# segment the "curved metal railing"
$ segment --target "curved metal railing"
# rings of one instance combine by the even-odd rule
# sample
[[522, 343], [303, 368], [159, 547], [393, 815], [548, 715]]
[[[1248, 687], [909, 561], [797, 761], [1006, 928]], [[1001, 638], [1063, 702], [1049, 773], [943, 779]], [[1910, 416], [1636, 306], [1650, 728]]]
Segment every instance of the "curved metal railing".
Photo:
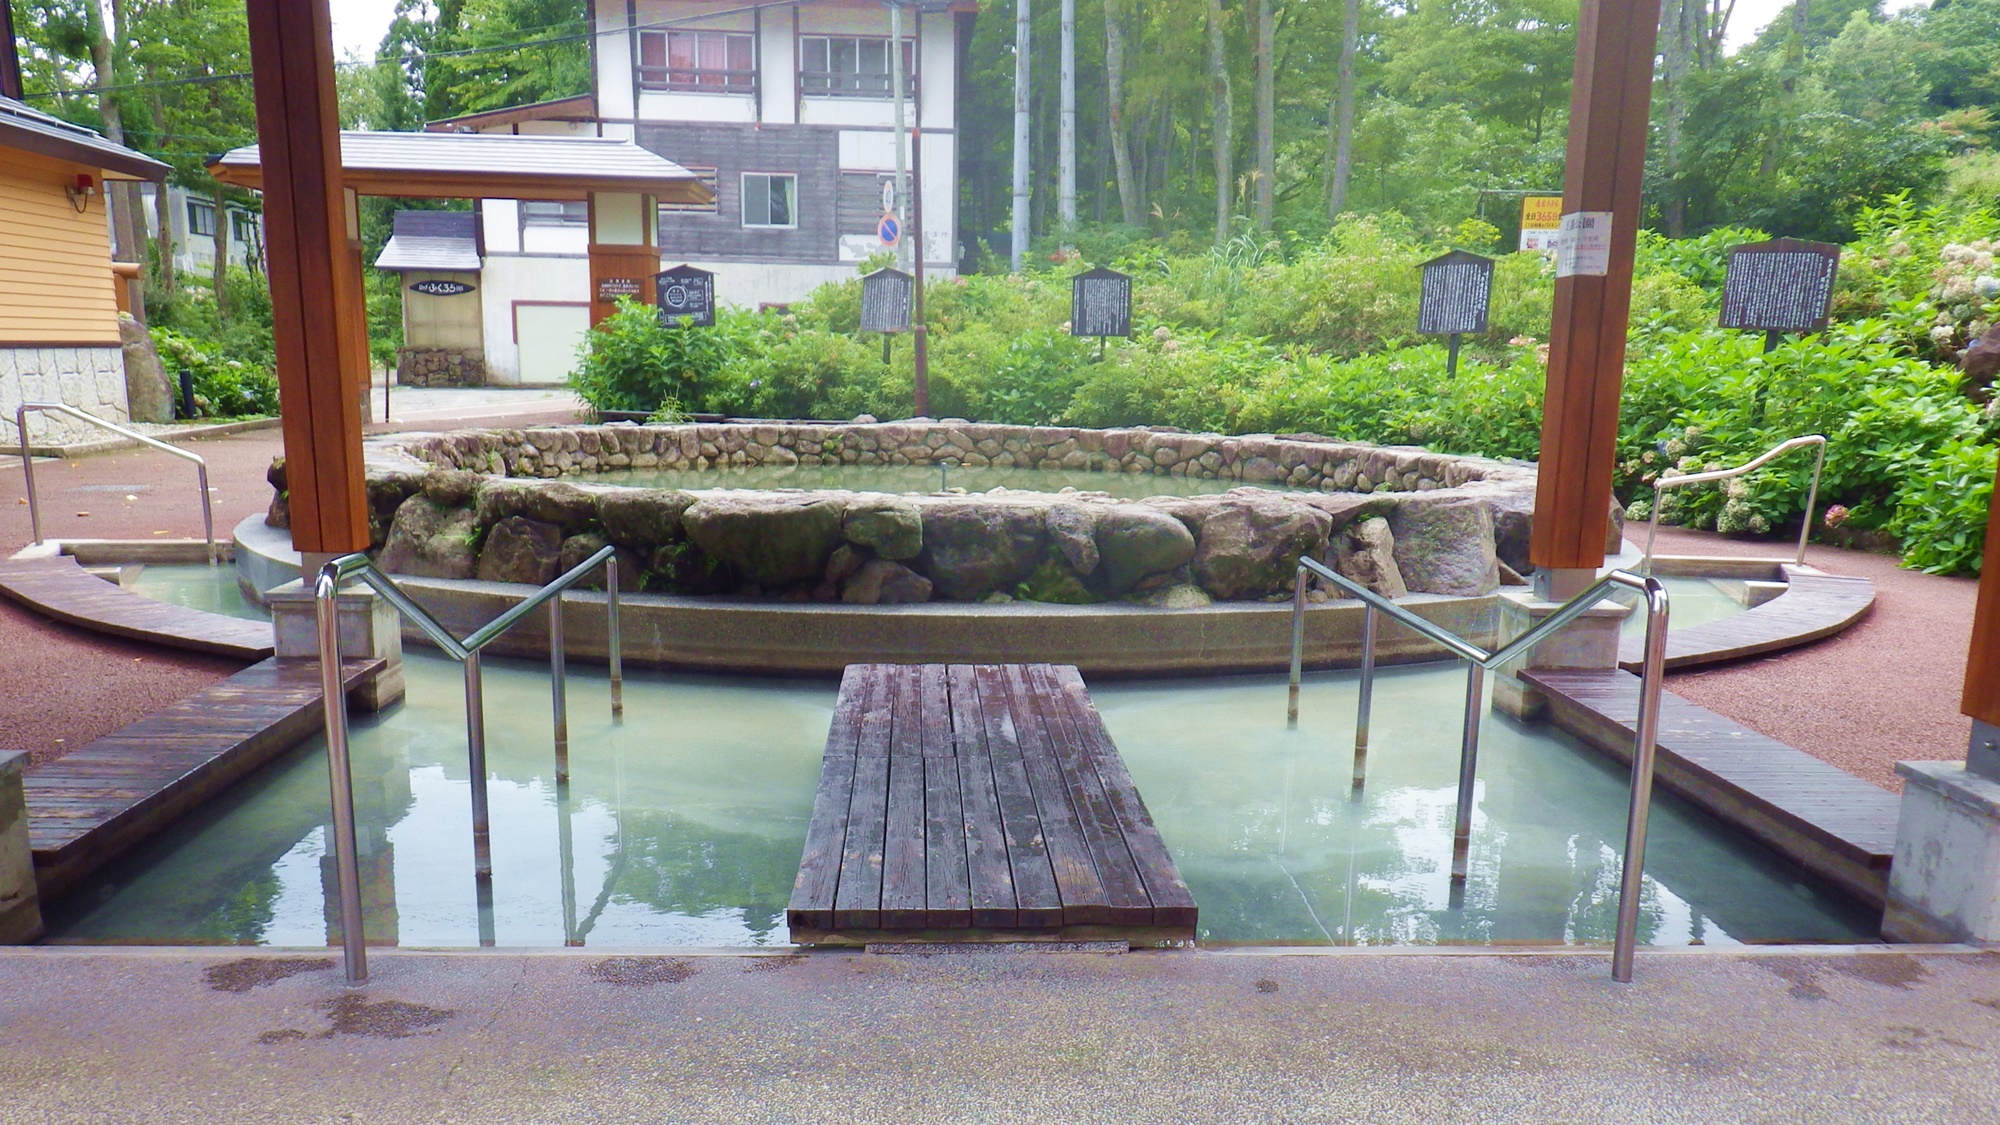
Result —
[[1809, 446], [1817, 446], [1817, 455], [1794, 562], [1802, 565], [1822, 476], [1828, 442], [1824, 435], [1812, 434], [1789, 439], [1749, 462], [1737, 467], [1683, 475], [1661, 475], [1653, 484], [1654, 493], [1640, 574], [1650, 575], [1654, 540], [1660, 517], [1662, 493], [1666, 489], [1694, 484], [1710, 483], [1745, 475], [1791, 451]]
[[213, 527], [212, 506], [205, 461], [201, 456], [89, 414], [67, 404], [55, 403], [21, 403], [15, 414], [20, 453], [25, 479], [33, 541], [37, 546], [44, 542], [40, 528], [38, 495], [36, 490], [26, 417], [30, 412], [57, 413], [113, 432], [129, 439], [192, 462], [196, 464], [209, 563], [216, 566], [218, 555]]
[[1300, 558], [1296, 574], [1292, 614], [1292, 641], [1287, 722], [1297, 723], [1303, 663], [1305, 608], [1309, 576], [1316, 576], [1364, 602], [1363, 645], [1353, 773], [1354, 787], [1364, 785], [1375, 668], [1375, 643], [1379, 611], [1468, 662], [1468, 671], [1451, 872], [1453, 887], [1462, 887], [1467, 877], [1485, 671], [1504, 665], [1593, 608], [1616, 586], [1636, 591], [1643, 596], [1648, 616], [1630, 788], [1628, 827], [1612, 961], [1613, 980], [1623, 983], [1631, 981], [1657, 738], [1669, 609], [1668, 591], [1654, 578], [1615, 569], [1508, 644], [1491, 653], [1313, 559]]
[[349, 984], [366, 980], [346, 700], [342, 682], [337, 598], [342, 582], [358, 576], [464, 669], [475, 870], [476, 879], [484, 889], [492, 879], [481, 650], [543, 604], [548, 606], [557, 785], [568, 781], [568, 727], [562, 593], [602, 566], [606, 574], [606, 603], [611, 709], [614, 718], [622, 715], [622, 649], [619, 627], [619, 576], [615, 548], [606, 546], [462, 640], [403, 592], [365, 553], [352, 553], [326, 562], [315, 579], [316, 609], [344, 953]]

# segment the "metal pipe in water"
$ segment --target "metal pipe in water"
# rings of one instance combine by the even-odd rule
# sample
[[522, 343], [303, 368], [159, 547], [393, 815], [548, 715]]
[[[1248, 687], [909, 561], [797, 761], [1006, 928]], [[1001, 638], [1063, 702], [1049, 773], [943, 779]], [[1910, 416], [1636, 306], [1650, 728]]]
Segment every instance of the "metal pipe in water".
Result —
[[346, 702], [340, 656], [337, 594], [339, 579], [337, 565], [329, 563], [321, 571], [316, 582], [316, 622], [327, 742], [332, 821], [341, 922], [341, 936], [346, 980], [351, 986], [365, 983], [367, 976], [364, 924], [361, 899]]
[[614, 721], [622, 718], [624, 709], [623, 698], [622, 647], [619, 618], [620, 598], [619, 565], [615, 554], [606, 559], [607, 591], [607, 629], [611, 708]]
[[1302, 674], [1305, 598], [1308, 572], [1302, 567], [1296, 572], [1291, 621], [1291, 656], [1289, 668], [1288, 704], [1287, 712], [1288, 728], [1297, 728]]
[[1471, 823], [1474, 802], [1479, 734], [1483, 709], [1483, 683], [1485, 668], [1477, 661], [1469, 661], [1465, 703], [1460, 775], [1458, 787], [1451, 876], [1452, 882], [1462, 884], [1467, 877]]
[[1359, 692], [1352, 778], [1352, 787], [1358, 790], [1365, 784], [1375, 670], [1375, 653], [1378, 619], [1374, 605], [1365, 605], [1362, 650], [1362, 669]]
[[483, 883], [491, 880], [492, 872], [483, 696], [480, 652], [472, 651], [464, 659], [468, 739], [468, 760], [473, 827], [473, 842], [476, 879]]
[[1668, 598], [1664, 587], [1655, 579], [1647, 579], [1644, 590], [1648, 614], [1638, 716], [1635, 733], [1628, 826], [1613, 952], [1612, 975], [1615, 982], [1628, 983], [1632, 980], [1651, 795], [1654, 776], [1668, 618]]
[[554, 741], [557, 781], [566, 781], [569, 775], [568, 749], [569, 745], [567, 713], [566, 666], [562, 596], [559, 591], [549, 602], [549, 632]]

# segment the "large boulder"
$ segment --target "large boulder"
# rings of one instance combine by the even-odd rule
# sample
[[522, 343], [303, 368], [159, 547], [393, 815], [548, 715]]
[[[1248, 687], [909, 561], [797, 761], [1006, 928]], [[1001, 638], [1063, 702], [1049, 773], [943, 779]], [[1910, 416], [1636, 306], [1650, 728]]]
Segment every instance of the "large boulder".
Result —
[[622, 488], [598, 494], [596, 498], [597, 515], [606, 535], [614, 542], [640, 550], [649, 550], [684, 537], [682, 516], [695, 500], [693, 495], [682, 490]]
[[520, 517], [551, 524], [570, 532], [582, 531], [597, 515], [597, 504], [591, 494], [564, 482], [528, 482], [489, 478], [481, 483], [476, 502], [476, 520], [481, 527], [490, 527], [509, 517]]
[[689, 537], [707, 554], [729, 565], [741, 581], [766, 589], [819, 580], [840, 537], [844, 503], [837, 497], [813, 494], [789, 495], [716, 493], [702, 498], [686, 509], [681, 519]]
[[472, 503], [484, 478], [479, 474], [467, 470], [447, 469], [432, 469], [423, 476], [422, 487], [423, 494], [440, 506], [447, 507], [465, 506]]
[[1122, 505], [1104, 511], [1098, 520], [1095, 532], [1095, 544], [1102, 562], [1103, 580], [1111, 594], [1120, 595], [1132, 589], [1145, 577], [1171, 571], [1190, 562], [1196, 551], [1196, 538], [1179, 519], [1159, 510], [1133, 505]]
[[[570, 536], [562, 541], [557, 568], [558, 574], [566, 573], [610, 544], [604, 536], [592, 533]], [[620, 591], [623, 595], [636, 591], [640, 586], [643, 574], [643, 558], [634, 551], [621, 545], [616, 548], [613, 558], [617, 561]], [[606, 567], [601, 565], [577, 583], [580, 588], [599, 590], [606, 588]]]
[[1100, 512], [1098, 508], [1072, 504], [1057, 504], [1044, 513], [1044, 527], [1053, 544], [1062, 554], [1076, 574], [1087, 577], [1095, 573], [1101, 560], [1097, 539]]
[[1385, 597], [1400, 598], [1409, 592], [1395, 558], [1393, 534], [1387, 519], [1376, 515], [1355, 523], [1335, 539], [1333, 567], [1338, 573]]
[[174, 391], [148, 328], [122, 312], [118, 317], [124, 363], [129, 417], [133, 422], [166, 423], [173, 420]]
[[446, 508], [421, 495], [409, 498], [397, 509], [379, 559], [382, 569], [391, 573], [433, 578], [466, 579], [475, 576], [476, 554], [473, 546], [476, 531], [471, 510]]
[[1268, 498], [1232, 493], [1221, 499], [1202, 520], [1193, 565], [1197, 581], [1217, 599], [1256, 599], [1291, 590], [1301, 555], [1321, 556], [1326, 547], [1333, 520], [1323, 511], [1274, 496]]
[[900, 563], [878, 558], [866, 561], [846, 580], [841, 593], [841, 600], [846, 603], [867, 605], [920, 603], [930, 600], [934, 583]]
[[914, 503], [897, 497], [864, 494], [848, 504], [842, 526], [842, 535], [848, 542], [871, 548], [877, 557], [888, 560], [905, 560], [917, 557], [923, 546], [923, 515]]
[[406, 499], [420, 492], [424, 477], [420, 472], [398, 469], [384, 472], [372, 472], [366, 475], [365, 489], [372, 549], [384, 547], [395, 516]]
[[917, 568], [932, 579], [937, 594], [946, 599], [973, 601], [997, 591], [1009, 593], [1042, 562], [1045, 542], [1042, 507], [1038, 504], [1005, 502], [989, 496], [959, 500], [932, 501], [924, 505], [924, 546]]
[[544, 585], [558, 576], [564, 536], [559, 527], [553, 523], [509, 515], [496, 522], [487, 533], [479, 558], [476, 575], [480, 580]]
[[1394, 559], [1404, 581], [1411, 591], [1456, 596], [1478, 596], [1493, 593], [1500, 583], [1492, 514], [1486, 502], [1471, 498], [1423, 501], [1405, 499], [1387, 517], [1394, 540]]

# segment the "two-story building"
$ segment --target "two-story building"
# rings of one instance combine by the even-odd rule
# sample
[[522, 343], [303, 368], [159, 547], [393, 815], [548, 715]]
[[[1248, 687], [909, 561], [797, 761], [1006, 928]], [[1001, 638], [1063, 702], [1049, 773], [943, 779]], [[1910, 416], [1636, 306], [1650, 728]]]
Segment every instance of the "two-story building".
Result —
[[[432, 130], [592, 135], [629, 139], [703, 176], [714, 187], [711, 205], [662, 204], [657, 239], [663, 267], [688, 262], [715, 272], [720, 301], [750, 307], [798, 300], [822, 283], [853, 277], [858, 263], [887, 249], [878, 232], [897, 161], [891, 49], [902, 51], [906, 77], [905, 119], [919, 137], [905, 153], [920, 191], [925, 269], [942, 275], [955, 271], [958, 259], [956, 110], [960, 71], [977, 4], [959, 0], [947, 11], [903, 11], [903, 41], [892, 49], [891, 11], [878, 0], [805, 0], [747, 5], [726, 0], [591, 0], [594, 88], [592, 94], [434, 123]], [[480, 204], [479, 239], [487, 378], [496, 383], [561, 380], [589, 323], [587, 215], [581, 202], [487, 199]]]

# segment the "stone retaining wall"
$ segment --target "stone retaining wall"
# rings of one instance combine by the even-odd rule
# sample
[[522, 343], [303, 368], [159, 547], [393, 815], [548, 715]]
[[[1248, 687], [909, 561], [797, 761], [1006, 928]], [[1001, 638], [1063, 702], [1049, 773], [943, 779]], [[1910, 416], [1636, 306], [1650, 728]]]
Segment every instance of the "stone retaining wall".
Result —
[[[1077, 604], [1119, 600], [1174, 607], [1288, 597], [1298, 556], [1316, 556], [1380, 593], [1484, 596], [1525, 566], [1535, 472], [1516, 464], [1330, 441], [1310, 435], [1228, 437], [1167, 431], [988, 426], [947, 421], [936, 423], [625, 425], [394, 435], [369, 442], [368, 475], [372, 538], [386, 569], [410, 575], [541, 584], [608, 543], [619, 547], [622, 568], [656, 591], [857, 604], [1028, 600]], [[1218, 495], [1124, 501], [1088, 491], [902, 495], [841, 491], [636, 489], [547, 479], [624, 468], [699, 468], [762, 464], [929, 464], [943, 461], [1240, 480], [1251, 486], [1281, 482], [1316, 492], [1244, 487]], [[275, 466], [272, 523], [284, 522], [282, 466]]]

